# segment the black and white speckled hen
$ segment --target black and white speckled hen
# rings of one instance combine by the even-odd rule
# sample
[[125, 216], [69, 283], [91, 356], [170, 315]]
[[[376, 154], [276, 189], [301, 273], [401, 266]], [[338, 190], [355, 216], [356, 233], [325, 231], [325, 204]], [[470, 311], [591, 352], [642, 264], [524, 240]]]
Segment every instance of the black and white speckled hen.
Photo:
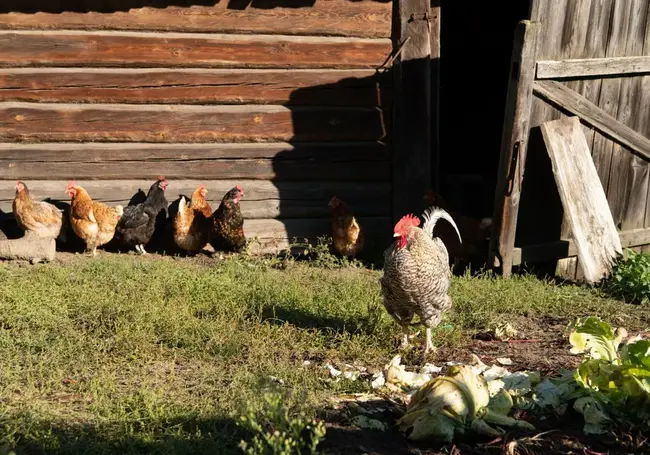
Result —
[[244, 221], [240, 208], [239, 202], [244, 195], [241, 185], [237, 185], [225, 194], [219, 206], [211, 216], [212, 228], [210, 235], [210, 244], [216, 251], [237, 252], [241, 252], [246, 244], [246, 240], [243, 227]]
[[431, 330], [440, 323], [443, 313], [450, 309], [452, 301], [448, 294], [451, 278], [447, 249], [440, 237], [433, 237], [433, 230], [438, 220], [442, 218], [450, 223], [455, 228], [460, 240], [460, 234], [452, 217], [441, 208], [432, 207], [423, 213], [424, 225], [420, 228], [420, 219], [410, 214], [401, 218], [394, 228], [394, 237], [398, 238], [384, 253], [383, 275], [380, 279], [384, 305], [389, 314], [402, 326], [404, 336], [401, 348], [405, 348], [409, 345], [410, 332], [409, 328], [415, 315], [419, 316], [419, 323], [426, 326], [425, 354], [435, 349], [431, 339]]
[[129, 247], [134, 247], [139, 254], [147, 254], [145, 247], [151, 239], [154, 233], [157, 223], [159, 227], [162, 219], [166, 218], [168, 202], [164, 193], [168, 185], [168, 181], [163, 177], [158, 177], [157, 181], [151, 185], [145, 201], [136, 205], [128, 206], [124, 209], [124, 212], [117, 225], [115, 237], [118, 242], [123, 245]]

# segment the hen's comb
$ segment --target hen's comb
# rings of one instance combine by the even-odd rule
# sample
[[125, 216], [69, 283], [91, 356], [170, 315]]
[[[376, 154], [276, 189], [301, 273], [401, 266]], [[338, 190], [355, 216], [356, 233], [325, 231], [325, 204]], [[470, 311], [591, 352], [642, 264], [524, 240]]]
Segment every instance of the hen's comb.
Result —
[[66, 187], [66, 189], [67, 189], [77, 186], [76, 181], [72, 180], [70, 181], [69, 181]]
[[162, 181], [166, 180], [164, 176], [158, 176], [158, 181]]
[[407, 214], [401, 218], [395, 226], [394, 231], [397, 232], [403, 232], [409, 229], [410, 227], [415, 226], [415, 227], [419, 226], [421, 222], [419, 218], [414, 216], [413, 214]]
[[243, 192], [243, 190], [241, 186], [242, 185], [237, 184], [235, 187], [235, 189], [241, 192]]

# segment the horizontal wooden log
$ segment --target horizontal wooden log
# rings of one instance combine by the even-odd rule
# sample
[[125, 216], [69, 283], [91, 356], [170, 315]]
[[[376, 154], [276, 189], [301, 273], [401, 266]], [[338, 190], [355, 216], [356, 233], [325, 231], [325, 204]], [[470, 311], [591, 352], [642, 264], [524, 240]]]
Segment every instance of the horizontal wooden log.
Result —
[[221, 104], [275, 104], [298, 105], [377, 106], [388, 102], [390, 78], [378, 74], [371, 70], [279, 70], [195, 69], [96, 69], [64, 68], [21, 68], [17, 69], [0, 69], [0, 101], [14, 101], [72, 103]]
[[[387, 216], [390, 212], [390, 182], [373, 182], [357, 183], [333, 181], [288, 182], [241, 180], [171, 180], [165, 194], [170, 204], [182, 195], [189, 197], [199, 184], [204, 183], [208, 191], [207, 198], [215, 210], [225, 193], [237, 184], [242, 185], [245, 195], [241, 202], [243, 216], [252, 219], [267, 218], [328, 217], [331, 209], [327, 205], [331, 197], [335, 195], [350, 203], [356, 213], [366, 216]], [[146, 192], [155, 179], [154, 174], [151, 179], [143, 180], [88, 181], [77, 180], [78, 184], [85, 188], [93, 199], [112, 205], [120, 204], [125, 205], [141, 190]], [[69, 202], [64, 192], [67, 181], [35, 180], [24, 179], [34, 199], [42, 200], [48, 198], [56, 201]], [[15, 194], [15, 181], [0, 180], [0, 210], [9, 213]]]
[[535, 95], [550, 103], [566, 113], [574, 115], [600, 132], [604, 135], [650, 162], [650, 139], [635, 131], [626, 125], [620, 122], [583, 96], [560, 83], [555, 81], [536, 81], [533, 87]]
[[[536, 245], [532, 245], [519, 248], [515, 248], [514, 255], [515, 265], [520, 265], [526, 263], [531, 264], [536, 263], [553, 261], [573, 257], [577, 257], [578, 252], [574, 240], [560, 241]], [[647, 245], [650, 245], [650, 228], [642, 228], [618, 233], [623, 248], [630, 248]]]
[[575, 59], [556, 61], [537, 61], [536, 78], [539, 79], [587, 78], [592, 77], [615, 76], [628, 76], [638, 74], [645, 74], [650, 73], [650, 57], [646, 56], [639, 56], [635, 57], [618, 57], [583, 59]]
[[372, 39], [254, 35], [212, 35], [201, 34], [55, 31], [41, 32], [16, 31], [12, 32], [0, 32], [0, 67], [48, 66], [127, 67], [200, 67], [283, 68], [376, 68], [382, 64], [391, 51], [391, 42], [387, 39]]
[[278, 142], [276, 143], [234, 143], [180, 144], [116, 143], [43, 143], [35, 144], [13, 143], [0, 143], [0, 165], [4, 162], [13, 162], [30, 163], [36, 162], [59, 163], [96, 163], [110, 161], [120, 162], [125, 161], [161, 161], [180, 162], [188, 160], [242, 159], [307, 160], [352, 161], [382, 161], [390, 158], [390, 147], [378, 142], [368, 142], [294, 143]]
[[189, 106], [147, 105], [92, 105], [15, 103], [0, 103], [0, 141], [79, 142], [83, 141], [98, 142], [255, 142], [293, 141], [372, 141], [384, 139], [388, 115], [382, 115], [382, 111], [370, 108], [322, 107], [298, 107], [290, 109], [282, 106]]
[[[330, 35], [370, 37], [390, 37], [391, 3], [374, 1], [323, 0], [300, 2], [296, 5], [279, 6], [276, 0], [257, 0], [244, 8], [232, 8], [230, 1], [220, 1], [213, 5], [184, 7], [170, 6], [163, 8], [132, 8], [125, 11], [107, 12], [96, 12], [101, 1], [86, 2], [90, 11], [63, 11], [56, 1], [45, 6], [42, 0], [23, 0], [7, 5], [0, 5], [0, 12], [19, 11], [0, 16], [0, 29], [36, 29], [135, 30], [191, 32], [256, 33], [267, 34]], [[115, 9], [115, 1], [111, 0], [109, 7]]]
[[272, 179], [288, 181], [301, 181], [319, 179], [332, 179], [352, 181], [387, 181], [391, 176], [390, 162], [353, 161], [339, 162], [323, 160], [255, 160], [251, 159], [219, 160], [189, 160], [153, 161], [140, 160], [136, 161], [76, 162], [48, 162], [0, 161], [0, 179], [18, 179], [28, 176], [35, 179], [62, 179], [71, 178], [113, 180], [123, 178], [135, 179], [144, 178], [149, 175], [161, 174], [173, 178], [217, 179], [240, 178], [265, 180]]

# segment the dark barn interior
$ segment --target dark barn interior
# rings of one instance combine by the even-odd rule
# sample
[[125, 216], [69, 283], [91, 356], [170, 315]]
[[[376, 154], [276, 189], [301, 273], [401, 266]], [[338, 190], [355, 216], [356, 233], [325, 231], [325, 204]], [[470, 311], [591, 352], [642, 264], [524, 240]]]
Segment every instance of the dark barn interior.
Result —
[[442, 0], [441, 29], [440, 140], [440, 192], [448, 202], [467, 215], [482, 217], [492, 216], [504, 110], [514, 30], [517, 22], [529, 17], [529, 1], [503, 3], [473, 2], [470, 8], [467, 3], [450, 0]]

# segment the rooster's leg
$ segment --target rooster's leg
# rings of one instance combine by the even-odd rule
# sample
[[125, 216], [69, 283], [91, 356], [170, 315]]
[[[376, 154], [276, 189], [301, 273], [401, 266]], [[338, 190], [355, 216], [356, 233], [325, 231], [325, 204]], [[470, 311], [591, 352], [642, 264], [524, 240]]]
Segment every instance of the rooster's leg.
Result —
[[142, 255], [145, 255], [149, 253], [145, 250], [144, 245], [141, 244], [140, 247], [140, 251]]
[[425, 349], [424, 353], [427, 354], [430, 352], [435, 353], [436, 349], [434, 345], [433, 344], [432, 339], [431, 328], [427, 326], [426, 331], [426, 340]]
[[403, 338], [402, 342], [400, 346], [400, 349], [404, 349], [408, 348], [409, 344], [410, 336], [410, 330], [408, 324], [404, 324], [403, 326], [402, 324], [403, 334]]

